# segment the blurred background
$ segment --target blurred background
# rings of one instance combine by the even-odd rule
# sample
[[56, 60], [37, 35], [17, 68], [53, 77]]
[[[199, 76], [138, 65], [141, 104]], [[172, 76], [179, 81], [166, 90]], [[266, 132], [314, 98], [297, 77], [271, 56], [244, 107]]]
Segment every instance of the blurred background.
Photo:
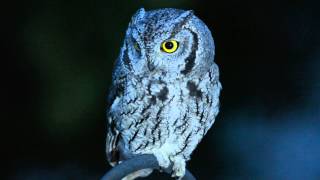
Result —
[[[265, 1], [243, 0], [216, 1], [208, 0], [197, 1], [187, 0], [154, 0], [132, 1], [128, 0], [108, 1], [104, 0], [82, 1], [68, 1], [60, 0], [50, 1], [30, 0], [26, 2], [3, 5], [2, 41], [5, 45], [1, 54], [2, 74], [1, 100], [3, 107], [1, 117], [1, 151], [3, 166], [2, 179], [24, 180], [59, 179], [98, 179], [111, 167], [106, 163], [105, 150], [106, 122], [105, 118], [106, 96], [111, 79], [112, 65], [118, 54], [127, 25], [133, 13], [140, 7], [151, 9], [165, 7], [192, 9], [212, 30], [216, 45], [216, 61], [220, 68], [223, 88], [221, 99], [221, 111], [214, 125], [193, 154], [187, 168], [199, 179], [320, 179], [320, 22], [319, 5], [318, 1], [285, 1], [271, 0]], [[155, 174], [150, 179], [170, 179], [168, 175]]]

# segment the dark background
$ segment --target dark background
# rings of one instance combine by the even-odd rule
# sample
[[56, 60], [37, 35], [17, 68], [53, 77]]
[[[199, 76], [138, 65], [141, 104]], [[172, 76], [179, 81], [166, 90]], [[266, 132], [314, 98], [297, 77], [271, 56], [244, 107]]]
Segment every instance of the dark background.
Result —
[[[315, 1], [288, 1], [270, 0], [266, 1], [244, 0], [213, 1], [169, 0], [155, 0], [133, 1], [128, 0], [110, 1], [105, 0], [83, 1], [66, 1], [62, 0], [50, 1], [31, 0], [26, 2], [3, 5], [2, 40], [4, 44], [1, 67], [1, 98], [3, 114], [1, 116], [1, 151], [3, 166], [1, 174], [7, 179], [21, 180], [50, 179], [99, 179], [110, 166], [107, 164], [104, 150], [105, 146], [106, 124], [105, 118], [106, 96], [111, 78], [112, 65], [119, 51], [127, 25], [133, 13], [140, 7], [151, 9], [163, 7], [172, 7], [193, 10], [212, 30], [216, 45], [216, 61], [220, 68], [223, 88], [221, 99], [221, 111], [214, 125], [193, 154], [187, 167], [200, 179], [320, 179], [320, 173], [320, 47], [319, 3]], [[148, 179], [163, 179], [169, 176], [157, 174]]]

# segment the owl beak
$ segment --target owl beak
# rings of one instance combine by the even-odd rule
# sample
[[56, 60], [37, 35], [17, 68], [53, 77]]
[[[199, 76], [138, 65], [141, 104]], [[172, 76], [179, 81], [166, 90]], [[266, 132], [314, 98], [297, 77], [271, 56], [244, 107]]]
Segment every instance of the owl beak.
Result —
[[152, 62], [148, 61], [147, 62], [147, 66], [149, 71], [152, 71], [156, 68], [155, 67]]
[[154, 70], [155, 68], [155, 66], [152, 61], [150, 57], [149, 56], [145, 57], [147, 58], [146, 63], [147, 61], [147, 67], [150, 72]]

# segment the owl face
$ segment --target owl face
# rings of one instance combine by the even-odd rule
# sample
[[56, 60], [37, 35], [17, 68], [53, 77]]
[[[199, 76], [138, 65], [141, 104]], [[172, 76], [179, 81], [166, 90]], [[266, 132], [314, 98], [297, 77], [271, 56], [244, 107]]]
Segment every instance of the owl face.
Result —
[[165, 9], [154, 11], [146, 11], [142, 8], [136, 12], [131, 21], [127, 30], [124, 45], [121, 50], [120, 57], [127, 70], [131, 73], [138, 75], [139, 74], [161, 73], [174, 78], [191, 74], [205, 72], [208, 67], [213, 63], [214, 55], [214, 43], [210, 32], [204, 23], [194, 15], [192, 11], [186, 11], [174, 9]]

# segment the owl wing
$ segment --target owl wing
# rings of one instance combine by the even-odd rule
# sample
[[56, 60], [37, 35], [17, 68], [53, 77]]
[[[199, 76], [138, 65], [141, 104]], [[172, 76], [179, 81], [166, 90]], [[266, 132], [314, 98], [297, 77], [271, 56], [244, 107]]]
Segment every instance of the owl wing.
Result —
[[116, 61], [115, 70], [112, 76], [112, 85], [109, 90], [109, 94], [107, 100], [107, 129], [108, 127], [106, 142], [106, 152], [109, 163], [113, 166], [117, 164], [120, 160], [120, 156], [118, 148], [118, 143], [121, 135], [119, 131], [117, 130], [116, 125], [116, 119], [112, 117], [111, 107], [114, 102], [116, 98], [123, 96], [125, 79], [126, 79], [126, 74], [119, 70], [122, 68], [118, 66], [119, 64], [118, 60]]

